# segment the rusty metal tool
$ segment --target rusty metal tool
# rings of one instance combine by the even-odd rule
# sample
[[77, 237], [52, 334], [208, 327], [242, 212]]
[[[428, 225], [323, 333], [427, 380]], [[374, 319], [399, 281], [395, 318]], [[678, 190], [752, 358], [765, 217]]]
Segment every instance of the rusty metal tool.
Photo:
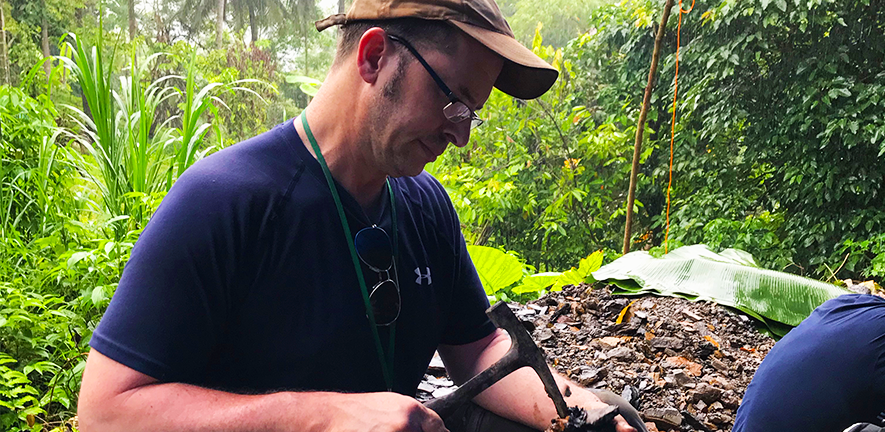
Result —
[[492, 385], [516, 370], [527, 366], [532, 368], [538, 375], [543, 383], [548, 396], [553, 400], [558, 416], [563, 419], [569, 414], [567, 405], [553, 377], [544, 355], [531, 338], [527, 330], [510, 309], [505, 302], [499, 302], [485, 311], [497, 327], [507, 331], [511, 339], [511, 348], [502, 358], [490, 367], [476, 375], [453, 392], [445, 396], [428, 401], [425, 405], [437, 413], [440, 417], [445, 419], [455, 412], [462, 404], [471, 400]]

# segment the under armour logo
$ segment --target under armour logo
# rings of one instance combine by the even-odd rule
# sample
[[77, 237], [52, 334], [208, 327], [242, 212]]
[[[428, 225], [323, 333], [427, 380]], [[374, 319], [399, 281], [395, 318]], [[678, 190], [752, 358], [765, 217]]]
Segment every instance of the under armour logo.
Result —
[[426, 274], [422, 274], [419, 267], [414, 269], [415, 274], [418, 276], [415, 281], [416, 284], [423, 285], [422, 280], [426, 280], [427, 286], [432, 284], [430, 268], [425, 266]]

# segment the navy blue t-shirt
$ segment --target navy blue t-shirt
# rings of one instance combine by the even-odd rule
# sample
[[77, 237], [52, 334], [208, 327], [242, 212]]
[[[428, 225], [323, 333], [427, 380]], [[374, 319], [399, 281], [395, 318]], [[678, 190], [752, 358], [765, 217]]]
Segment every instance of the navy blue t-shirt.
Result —
[[[264, 134], [211, 155], [188, 169], [171, 189], [138, 240], [109, 307], [89, 343], [95, 350], [129, 367], [164, 382], [182, 382], [240, 393], [260, 393], [280, 390], [383, 391], [386, 387], [352, 260], [336, 208], [320, 166], [304, 146], [290, 120]], [[456, 213], [443, 187], [428, 173], [389, 180], [395, 196], [399, 245], [398, 274], [402, 305], [395, 332], [394, 391], [413, 395], [438, 344], [467, 344], [490, 334], [495, 329], [484, 313], [489, 304], [466, 248]], [[338, 187], [352, 233], [372, 224], [353, 197]], [[390, 208], [386, 208], [378, 225], [391, 233]], [[363, 266], [369, 290], [378, 279], [378, 274]], [[387, 350], [388, 331], [381, 327], [382, 343]]]
[[738, 412], [733, 432], [840, 432], [854, 423], [878, 423], [877, 416], [885, 410], [885, 299], [870, 295], [849, 294], [840, 296], [821, 305], [811, 315], [776, 344], [761, 364], [746, 392]]

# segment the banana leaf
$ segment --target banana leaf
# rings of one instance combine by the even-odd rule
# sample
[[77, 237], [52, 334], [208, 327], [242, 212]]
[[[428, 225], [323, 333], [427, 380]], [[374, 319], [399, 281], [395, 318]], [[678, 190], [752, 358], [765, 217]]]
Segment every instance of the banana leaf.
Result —
[[782, 336], [810, 315], [813, 310], [828, 300], [850, 292], [835, 285], [787, 273], [760, 268], [749, 253], [734, 249], [729, 249], [717, 254], [703, 245], [692, 245], [679, 248], [660, 258], [656, 258], [643, 251], [629, 253], [591, 274], [596, 280], [609, 282], [617, 286], [614, 294], [637, 295], [646, 293], [683, 298], [693, 301], [704, 300], [737, 309], [763, 322], [774, 335]]

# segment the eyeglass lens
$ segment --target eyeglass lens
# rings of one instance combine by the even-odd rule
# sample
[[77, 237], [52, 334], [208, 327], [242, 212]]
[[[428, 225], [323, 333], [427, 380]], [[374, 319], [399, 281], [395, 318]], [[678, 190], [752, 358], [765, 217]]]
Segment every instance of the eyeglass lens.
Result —
[[358, 258], [372, 270], [379, 273], [379, 282], [373, 287], [369, 297], [376, 325], [381, 326], [387, 326], [395, 322], [399, 315], [401, 308], [401, 302], [399, 288], [395, 281], [390, 278], [389, 272], [393, 266], [393, 249], [390, 238], [382, 228], [375, 226], [371, 226], [358, 231], [354, 239], [354, 245]]
[[458, 123], [469, 119], [471, 122], [470, 127], [472, 129], [482, 125], [484, 121], [480, 118], [463, 102], [459, 100], [442, 80], [439, 76], [411, 44], [404, 39], [395, 35], [388, 34], [388, 37], [392, 40], [400, 43], [410, 51], [429, 74], [443, 93], [450, 99], [450, 103], [443, 109], [445, 115], [448, 120], [454, 123]]

